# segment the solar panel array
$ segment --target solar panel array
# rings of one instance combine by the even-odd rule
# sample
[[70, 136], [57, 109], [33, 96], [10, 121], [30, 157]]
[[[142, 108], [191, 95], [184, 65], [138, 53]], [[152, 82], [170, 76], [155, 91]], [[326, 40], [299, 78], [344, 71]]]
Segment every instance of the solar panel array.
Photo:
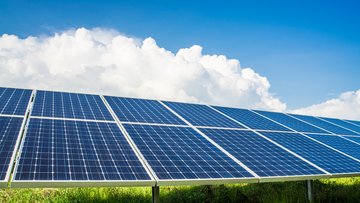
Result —
[[181, 125], [186, 124], [157, 101], [153, 100], [135, 99], [105, 96], [105, 98], [121, 122], [127, 122], [147, 123], [170, 124], [177, 124]]
[[332, 149], [320, 143], [310, 139], [298, 133], [291, 133], [269, 132], [263, 132], [262, 134], [294, 152], [298, 154], [302, 157], [310, 161], [325, 170], [333, 174], [351, 173], [352, 174], [358, 173], [360, 168], [360, 162], [351, 158]]
[[360, 135], [360, 126], [358, 126], [355, 124], [350, 123], [342, 120], [331, 118], [320, 118], [339, 127], [342, 129], [348, 129], [346, 130], [350, 131], [349, 135]]
[[217, 143], [232, 154], [261, 177], [282, 176], [297, 176], [304, 175], [325, 174], [323, 172], [280, 147], [269, 141], [263, 138], [254, 132], [246, 130], [235, 130], [213, 129], [207, 129], [205, 128], [200, 130], [202, 131]]
[[[229, 180], [237, 179], [248, 180], [254, 178], [254, 176], [210, 142], [195, 130], [188, 125], [175, 114], [159, 101], [124, 98], [105, 97], [111, 107], [142, 155], [145, 159], [153, 171], [158, 180], [158, 184], [162, 184], [171, 183], [175, 184], [184, 180], [198, 182], [205, 180], [209, 182], [216, 181], [225, 182]], [[217, 115], [209, 107], [199, 110], [210, 114]], [[202, 122], [203, 117], [196, 121]], [[221, 114], [219, 117], [226, 119]]]
[[223, 115], [220, 114], [215, 111], [209, 107], [205, 105], [193, 104], [182, 103], [172, 102], [164, 102], [164, 103], [189, 122], [193, 125], [196, 126], [222, 127], [237, 128], [245, 128], [244, 126], [231, 120]]
[[127, 131], [131, 136], [135, 143], [143, 154], [145, 158], [153, 169], [155, 173], [160, 180], [173, 179], [171, 180], [182, 179], [204, 179], [235, 178], [254, 177], [252, 175], [233, 160], [214, 146], [190, 127], [159, 126], [145, 125], [134, 125], [126, 124], [125, 127]]
[[250, 110], [244, 109], [239, 109], [224, 107], [213, 107], [216, 109], [228, 115], [239, 122], [253, 129], [264, 130], [285, 131], [291, 131], [291, 130], [285, 127], [266, 118]]
[[[296, 115], [292, 115], [295, 117], [306, 122], [314, 124], [327, 132], [338, 134], [347, 135], [354, 135], [355, 133], [350, 131], [346, 129], [323, 120], [322, 119], [310, 116]], [[316, 133], [313, 131], [312, 131], [312, 132]]]
[[104, 186], [205, 184], [294, 180], [301, 180], [326, 177], [352, 176], [360, 174], [360, 121], [355, 121], [234, 108], [142, 99], [47, 91], [39, 91], [5, 88], [0, 88], [0, 177], [4, 188], [7, 184], [12, 173], [12, 187], [100, 186]]
[[66, 120], [40, 119], [35, 118], [30, 120], [24, 145], [22, 149], [22, 153], [14, 180], [108, 180], [150, 180], [149, 176], [118, 127], [115, 123], [101, 122], [89, 122]]
[[301, 132], [321, 133], [327, 133], [327, 132], [313, 125], [299, 120], [288, 115], [282, 113], [272, 112], [260, 111], [256, 111], [257, 113], [262, 115], [276, 122], [294, 130], [294, 131]]
[[37, 186], [38, 182], [43, 186], [51, 187], [64, 185], [70, 186], [85, 182], [89, 185], [97, 186], [116, 185], [152, 185], [154, 182], [151, 176], [114, 119], [103, 100], [99, 95], [80, 94], [45, 91], [37, 91], [29, 119], [28, 124], [17, 163], [15, 167], [15, 174], [13, 178], [12, 185], [17, 186]]
[[32, 112], [32, 116], [46, 117], [67, 118], [81, 119], [102, 120], [113, 120], [111, 115], [102, 101], [99, 95], [95, 95], [79, 94], [59, 92], [45, 91], [37, 91], [35, 100]]
[[25, 118], [27, 111], [32, 92], [31, 90], [20, 89], [6, 88], [0, 88], [0, 187], [6, 187], [8, 183], [9, 179], [16, 153], [19, 143], [22, 130], [25, 123]]
[[25, 113], [28, 105], [32, 90], [19, 89], [7, 88], [0, 88], [0, 114], [3, 115], [17, 115], [24, 116]]

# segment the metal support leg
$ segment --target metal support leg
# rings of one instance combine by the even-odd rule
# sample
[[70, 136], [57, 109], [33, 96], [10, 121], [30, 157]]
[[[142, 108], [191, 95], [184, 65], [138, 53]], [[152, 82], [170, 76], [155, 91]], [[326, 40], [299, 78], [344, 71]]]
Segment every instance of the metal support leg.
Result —
[[313, 198], [312, 187], [312, 182], [314, 181], [310, 180], [306, 180], [307, 192], [307, 196], [308, 202], [313, 202]]
[[161, 202], [159, 200], [159, 186], [153, 186], [152, 189], [152, 203], [157, 203]]

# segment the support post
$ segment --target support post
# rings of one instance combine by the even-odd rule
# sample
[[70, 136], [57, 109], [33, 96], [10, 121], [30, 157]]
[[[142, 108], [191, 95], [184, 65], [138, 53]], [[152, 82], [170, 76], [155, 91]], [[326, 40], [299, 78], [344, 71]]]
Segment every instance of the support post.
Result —
[[159, 197], [159, 186], [153, 186], [152, 189], [152, 203], [158, 203], [160, 202]]
[[314, 181], [310, 180], [306, 180], [307, 194], [308, 203], [309, 202], [313, 202], [313, 198], [312, 187], [312, 182]]

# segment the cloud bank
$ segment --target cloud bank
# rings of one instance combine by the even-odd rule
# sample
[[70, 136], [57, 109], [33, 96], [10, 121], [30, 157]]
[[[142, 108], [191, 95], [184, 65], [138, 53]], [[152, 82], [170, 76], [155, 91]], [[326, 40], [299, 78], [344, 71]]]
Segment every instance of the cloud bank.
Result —
[[191, 47], [180, 49], [175, 53], [158, 46], [153, 38], [142, 40], [133, 37], [129, 37], [114, 30], [102, 29], [81, 29], [69, 30], [50, 36], [20, 38], [14, 35], [3, 34], [0, 38], [0, 86], [16, 87], [68, 91], [167, 100], [201, 103], [278, 111], [288, 111], [293, 113], [353, 119], [360, 120], [360, 90], [343, 93], [337, 98], [307, 107], [294, 110], [287, 110], [286, 104], [269, 92], [270, 84], [266, 77], [260, 75], [250, 68], [242, 68], [238, 60], [227, 58], [223, 55], [206, 55], [202, 53], [202, 47], [195, 45]]
[[349, 119], [360, 120], [360, 89], [356, 91], [350, 91], [342, 93], [339, 97], [331, 99], [322, 103], [299, 109], [291, 111], [293, 113], [310, 115], [330, 117]]
[[0, 85], [4, 86], [69, 91], [76, 91], [101, 94], [180, 101], [202, 103], [279, 111], [284, 111], [287, 105], [271, 94], [269, 90], [270, 84], [267, 79], [249, 68], [241, 68], [239, 60], [229, 59], [222, 55], [203, 55], [201, 46], [195, 45], [189, 48], [183, 48], [174, 53], [158, 46], [153, 38], [141, 40], [121, 34], [113, 30], [80, 28], [76, 30], [69, 30], [50, 36], [20, 38], [14, 35], [3, 34], [0, 38]]

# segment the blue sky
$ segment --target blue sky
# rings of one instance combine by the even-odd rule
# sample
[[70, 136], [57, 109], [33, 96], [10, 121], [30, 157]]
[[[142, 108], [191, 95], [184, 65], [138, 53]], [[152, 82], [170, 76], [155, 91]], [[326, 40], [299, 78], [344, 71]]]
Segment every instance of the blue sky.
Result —
[[88, 28], [99, 27], [112, 28], [128, 35], [142, 38], [153, 37], [157, 42], [159, 46], [175, 52], [180, 48], [189, 47], [195, 44], [201, 45], [205, 54], [222, 54], [240, 60], [242, 67], [250, 67], [262, 75], [267, 77], [272, 85], [271, 91], [291, 108], [298, 108], [321, 102], [334, 97], [343, 92], [356, 90], [360, 88], [360, 11], [360, 3], [356, 1], [281, 1], [272, 4], [267, 1], [141, 1], [28, 1], [2, 1], [0, 3], [0, 33], [14, 34], [24, 38], [30, 35], [44, 35], [71, 28], [84, 27]]

